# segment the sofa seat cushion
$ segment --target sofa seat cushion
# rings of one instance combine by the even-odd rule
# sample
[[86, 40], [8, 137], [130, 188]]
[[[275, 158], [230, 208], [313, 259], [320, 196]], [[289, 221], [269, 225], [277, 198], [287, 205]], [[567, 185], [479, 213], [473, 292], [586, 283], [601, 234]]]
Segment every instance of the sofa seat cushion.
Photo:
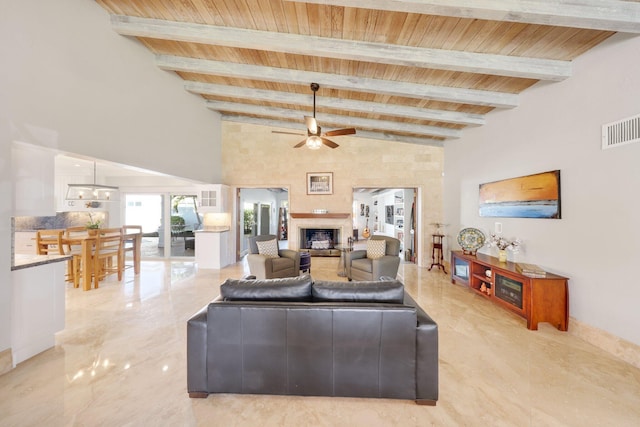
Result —
[[368, 273], [372, 273], [373, 264], [371, 259], [367, 258], [362, 258], [364, 259], [356, 259], [352, 260], [351, 264], [351, 268], [358, 269], [356, 270], [364, 271]]
[[252, 279], [228, 279], [221, 285], [220, 290], [222, 299], [229, 301], [243, 300], [246, 301], [311, 301], [311, 290], [312, 280], [309, 274], [303, 276], [287, 278], [258, 280]]
[[343, 282], [315, 281], [312, 286], [312, 293], [314, 301], [349, 302], [392, 303], [397, 304], [402, 304], [404, 300], [404, 286], [400, 281], [394, 280], [387, 280], [385, 281], [363, 281]]
[[293, 259], [284, 257], [277, 257], [279, 258], [274, 258], [271, 260], [272, 264], [272, 269], [273, 273], [293, 268], [295, 264], [295, 262]]

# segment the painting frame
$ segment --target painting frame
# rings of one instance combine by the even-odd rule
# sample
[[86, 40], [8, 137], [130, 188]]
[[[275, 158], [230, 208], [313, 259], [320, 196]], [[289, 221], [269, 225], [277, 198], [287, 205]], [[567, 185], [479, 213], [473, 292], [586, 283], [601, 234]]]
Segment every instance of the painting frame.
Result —
[[333, 194], [333, 172], [311, 172], [306, 174], [307, 190], [307, 195], [329, 195]]
[[560, 170], [554, 170], [545, 172], [485, 183], [479, 185], [479, 217], [485, 217], [555, 219], [561, 219], [561, 199]]
[[385, 208], [385, 223], [390, 225], [394, 225], [394, 205], [386, 205]]

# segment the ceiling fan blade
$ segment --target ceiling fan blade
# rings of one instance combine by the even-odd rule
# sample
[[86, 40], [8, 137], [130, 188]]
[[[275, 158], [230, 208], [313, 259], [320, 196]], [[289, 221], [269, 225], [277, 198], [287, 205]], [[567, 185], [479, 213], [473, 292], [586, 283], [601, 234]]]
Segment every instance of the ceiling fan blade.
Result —
[[304, 139], [294, 146], [293, 148], [299, 148], [305, 145], [307, 140], [306, 138]]
[[315, 135], [318, 133], [318, 128], [317, 123], [315, 117], [307, 116], [305, 116], [305, 122], [308, 130], [310, 134]]
[[323, 137], [322, 138], [322, 143], [327, 146], [333, 149], [337, 148], [339, 145], [336, 143], [330, 140]]
[[295, 132], [297, 133], [292, 132], [280, 131], [275, 131], [275, 130], [271, 132], [273, 133], [282, 134], [294, 135], [303, 136], [305, 135], [303, 133]]
[[341, 129], [330, 131], [325, 133], [324, 136], [334, 136], [347, 135], [351, 135], [356, 133], [356, 130], [353, 128], [344, 128], [346, 129]]

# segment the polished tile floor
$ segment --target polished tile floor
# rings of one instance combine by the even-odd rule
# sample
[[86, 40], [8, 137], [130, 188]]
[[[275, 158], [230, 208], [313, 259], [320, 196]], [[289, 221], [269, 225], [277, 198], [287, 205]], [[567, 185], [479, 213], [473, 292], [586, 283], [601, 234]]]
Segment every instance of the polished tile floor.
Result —
[[[407, 289], [440, 325], [440, 399], [436, 407], [419, 406], [410, 401], [374, 399], [233, 395], [213, 395], [205, 399], [189, 399], [186, 390], [186, 366], [185, 343], [187, 318], [217, 295], [220, 282], [227, 277], [240, 277], [248, 271], [244, 262], [219, 271], [198, 269], [191, 262], [143, 261], [141, 274], [136, 278], [129, 269], [123, 282], [108, 279], [99, 289], [86, 292], [68, 287], [66, 329], [57, 335], [57, 346], [40, 354], [0, 377], [0, 426], [411, 426], [640, 426], [640, 370], [616, 359], [582, 340], [542, 323], [539, 331], [527, 331], [524, 320], [495, 306], [461, 286], [451, 284], [447, 276], [408, 264], [400, 267]], [[342, 280], [336, 276], [337, 258], [312, 258], [312, 275], [318, 278]]]

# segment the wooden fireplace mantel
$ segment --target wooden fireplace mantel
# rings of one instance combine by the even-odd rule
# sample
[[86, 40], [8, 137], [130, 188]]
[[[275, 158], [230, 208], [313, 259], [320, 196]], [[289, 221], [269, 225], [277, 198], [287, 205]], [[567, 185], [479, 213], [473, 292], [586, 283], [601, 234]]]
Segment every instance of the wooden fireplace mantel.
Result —
[[326, 213], [322, 214], [312, 213], [290, 213], [291, 218], [298, 219], [324, 219], [322, 218], [329, 219], [346, 219], [350, 217], [350, 213]]

